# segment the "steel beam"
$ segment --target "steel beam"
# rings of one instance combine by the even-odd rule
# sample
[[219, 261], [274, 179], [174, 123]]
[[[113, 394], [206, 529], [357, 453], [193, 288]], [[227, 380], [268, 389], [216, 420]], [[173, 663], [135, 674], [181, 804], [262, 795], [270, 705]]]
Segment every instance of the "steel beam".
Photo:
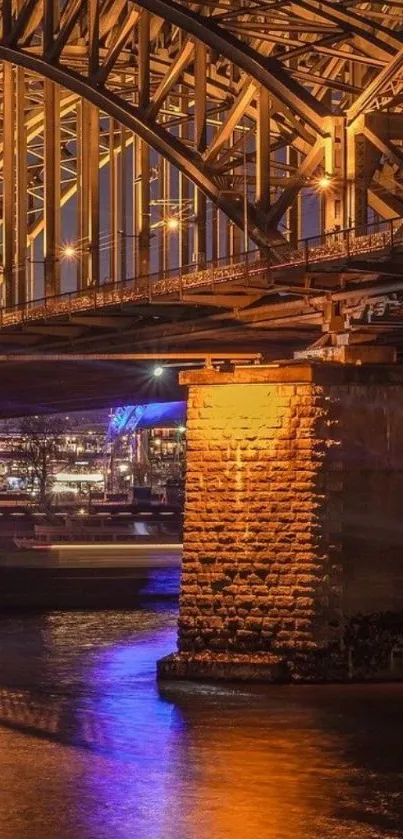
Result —
[[350, 124], [361, 115], [370, 110], [384, 89], [394, 81], [398, 76], [403, 66], [403, 45], [398, 52], [377, 75], [352, 104], [348, 110], [347, 115], [347, 122]]
[[306, 89], [290, 78], [280, 62], [273, 59], [265, 60], [259, 53], [215, 23], [213, 16], [206, 17], [177, 3], [173, 0], [137, 0], [137, 5], [159, 16], [187, 32], [218, 53], [224, 56], [260, 84], [266, 87], [275, 97], [282, 101], [319, 133], [322, 133], [322, 118], [330, 114], [328, 109], [314, 99]]
[[77, 153], [77, 226], [78, 252], [77, 275], [78, 289], [87, 287], [89, 279], [89, 210], [90, 206], [89, 195], [89, 156], [87, 152], [89, 133], [89, 110], [91, 106], [83, 99], [77, 103], [76, 119], [77, 123], [76, 127], [77, 137], [76, 143]]
[[[114, 117], [128, 128], [135, 131], [141, 140], [164, 156], [175, 166], [185, 172], [195, 185], [216, 203], [226, 216], [242, 227], [242, 211], [233, 202], [223, 195], [211, 172], [203, 165], [200, 156], [183, 147], [173, 136], [156, 124], [150, 125], [140, 112], [130, 107], [111, 92], [106, 92], [92, 86], [89, 82], [70, 69], [57, 65], [49, 64], [36, 56], [15, 50], [0, 44], [0, 60], [13, 61], [19, 66], [23, 66], [53, 80], [84, 97], [108, 114]], [[251, 205], [248, 211], [249, 237], [260, 246], [267, 247], [273, 239], [270, 231], [262, 230], [256, 217], [254, 209]]]
[[194, 49], [194, 43], [188, 38], [184, 43], [176, 59], [165, 76], [161, 81], [157, 89], [153, 94], [152, 98], [147, 108], [147, 116], [154, 119], [171, 89], [175, 84], [193, 57]]
[[269, 209], [270, 203], [270, 99], [269, 94], [266, 88], [260, 87], [258, 98], [258, 110], [256, 130], [256, 203], [265, 212]]
[[[219, 253], [218, 221], [224, 212], [230, 221], [229, 252], [237, 252], [243, 219], [248, 217], [249, 237], [262, 249], [276, 239], [275, 226], [286, 212], [293, 246], [297, 243], [299, 222], [297, 209], [299, 196], [319, 164], [332, 178], [332, 189], [324, 195], [323, 229], [333, 229], [366, 216], [367, 195], [376, 195], [380, 207], [389, 183], [399, 183], [401, 176], [401, 131], [398, 127], [401, 56], [401, 36], [387, 15], [382, 23], [369, 3], [367, 19], [361, 10], [325, 0], [292, 0], [271, 10], [243, 5], [243, 11], [197, 6], [171, 0], [112, 0], [65, 4], [50, 0], [5, 0], [1, 13], [4, 20], [0, 59], [15, 63], [30, 83], [25, 116], [38, 124], [37, 135], [25, 124], [29, 148], [24, 150], [25, 166], [18, 165], [13, 151], [11, 199], [4, 186], [4, 206], [12, 204], [12, 223], [4, 234], [4, 253], [13, 235], [11, 267], [8, 259], [9, 287], [20, 286], [13, 294], [23, 300], [23, 277], [9, 279], [23, 252], [23, 178], [27, 175], [28, 235], [36, 235], [44, 226], [46, 290], [58, 285], [59, 205], [74, 195], [76, 166], [73, 134], [77, 128], [77, 182], [80, 222], [79, 249], [92, 259], [80, 258], [79, 285], [99, 281], [99, 167], [105, 159], [111, 170], [111, 273], [115, 278], [126, 274], [120, 228], [125, 236], [124, 131], [138, 136], [135, 169], [142, 182], [135, 185], [135, 233], [142, 275], [150, 271], [150, 176], [158, 154], [162, 155], [161, 196], [165, 210], [177, 196], [177, 174], [168, 175], [174, 165], [180, 172], [180, 198], [189, 197], [189, 182], [194, 183], [196, 220], [193, 251], [209, 256], [211, 237], [206, 235], [206, 199], [214, 201], [212, 256]], [[51, 118], [48, 91], [50, 85], [63, 86], [89, 101], [86, 127], [59, 113], [62, 125], [51, 133], [55, 144], [50, 149], [49, 126], [56, 121], [56, 107]], [[366, 133], [360, 124], [362, 110], [377, 109], [377, 122], [394, 127], [393, 144], [387, 129], [373, 129], [382, 142], [375, 153], [367, 142], [358, 178], [360, 137]], [[246, 185], [257, 202], [244, 208], [238, 199], [243, 183], [241, 121], [245, 114], [251, 134], [256, 132], [256, 145], [248, 139]], [[45, 79], [45, 142], [37, 116], [42, 107], [42, 88], [30, 84], [34, 74]], [[62, 141], [62, 185], [59, 203], [51, 184], [53, 171], [61, 170], [56, 151]], [[189, 262], [189, 236], [186, 222], [180, 229], [181, 263]], [[115, 124], [111, 154], [103, 149], [106, 114]], [[23, 130], [13, 101], [14, 139], [23, 149]], [[162, 267], [167, 268], [171, 252], [164, 227], [157, 232], [164, 242]], [[343, 115], [352, 108], [347, 148], [344, 142]], [[381, 153], [393, 169], [374, 172]], [[388, 119], [381, 110], [392, 102], [394, 110]], [[270, 147], [277, 169], [270, 174]], [[342, 43], [335, 54], [323, 46]], [[345, 201], [347, 160], [349, 200]], [[45, 204], [45, 224], [41, 215], [41, 201]], [[87, 173], [82, 171], [84, 155], [88, 162]], [[270, 207], [270, 188], [277, 199]], [[45, 173], [43, 190], [41, 179], [43, 158]], [[361, 68], [359, 50], [364, 54]]]
[[121, 232], [118, 236], [118, 247], [120, 251], [120, 279], [125, 281], [127, 274], [127, 262], [126, 247], [127, 225], [127, 152], [126, 143], [127, 145], [127, 132], [124, 126], [120, 126], [120, 154], [118, 160], [118, 172], [120, 199], [119, 204], [119, 228]]
[[[182, 267], [189, 264], [190, 260], [189, 245], [189, 226], [187, 221], [181, 220], [179, 231], [179, 265]], [[179, 105], [181, 114], [186, 115], [180, 122], [179, 129], [179, 137], [182, 143], [186, 143], [189, 138], [189, 126], [187, 114], [188, 106], [183, 84], [179, 89]], [[179, 206], [187, 209], [190, 196], [189, 181], [186, 175], [181, 170], [179, 173]]]
[[[296, 248], [300, 239], [302, 238], [302, 202], [301, 189], [298, 194], [289, 206], [287, 220], [289, 232], [289, 241], [292, 247]], [[298, 171], [300, 163], [300, 154], [296, 149], [291, 146], [287, 150], [287, 161], [292, 170]]]
[[[16, 301], [16, 292], [14, 270], [15, 238], [15, 106], [14, 72], [12, 65], [7, 62], [3, 62], [3, 158], [4, 162], [3, 169], [3, 204], [2, 208], [3, 222], [3, 265], [5, 292], [4, 301], [6, 306], [12, 306]], [[3, 28], [6, 24], [6, 20], [4, 19]]]
[[[195, 96], [194, 113], [195, 146], [198, 152], [205, 152], [207, 137], [206, 126], [206, 89], [207, 55], [206, 48], [203, 43], [196, 41], [195, 46]], [[197, 261], [203, 263], [206, 259], [207, 248], [206, 241], [206, 197], [200, 189], [195, 188], [195, 215], [196, 221], [194, 243], [194, 249], [197, 256]]]
[[[381, 153], [372, 145], [361, 130], [356, 133], [351, 129], [347, 129], [347, 154], [348, 226], [356, 226], [365, 232], [368, 219], [368, 191]], [[353, 127], [358, 127], [358, 122]]]
[[99, 201], [99, 113], [97, 108], [90, 104], [88, 108], [88, 196], [89, 207], [88, 209], [89, 225], [89, 232], [88, 247], [89, 251], [88, 270], [88, 285], [93, 286], [99, 285], [100, 281], [100, 256], [99, 252], [100, 242]]
[[[137, 271], [140, 276], [149, 274], [150, 270], [150, 148], [144, 138], [139, 137], [136, 147], [137, 156], [136, 173], [139, 180], [136, 201], [136, 233], [138, 245]], [[150, 36], [150, 16], [147, 10], [143, 10], [138, 23], [138, 107], [140, 112], [147, 111], [150, 99], [150, 52], [149, 48]]]
[[44, 85], [44, 276], [45, 294], [49, 296], [60, 293], [60, 182], [61, 177], [60, 168], [60, 111], [59, 86], [45, 78]]
[[27, 298], [27, 217], [28, 210], [27, 191], [27, 136], [25, 116], [25, 100], [26, 92], [25, 69], [16, 67], [16, 195], [17, 199], [16, 206], [16, 254], [17, 276], [17, 295], [19, 304], [25, 303]]
[[306, 184], [313, 172], [320, 162], [323, 156], [323, 139], [319, 138], [309, 152], [300, 166], [292, 185], [286, 187], [280, 196], [272, 206], [266, 216], [268, 224], [277, 226], [283, 216], [296, 198], [299, 192]]
[[392, 31], [385, 28], [381, 25], [374, 26], [373, 21], [369, 21], [364, 15], [358, 15], [344, 4], [331, 2], [327, 0], [300, 0], [290, 3], [290, 8], [298, 17], [305, 11], [305, 18], [311, 22], [313, 14], [327, 23], [332, 23], [337, 26], [341, 26], [343, 30], [354, 38], [354, 43], [366, 54], [372, 55], [381, 60], [389, 61], [395, 51], [401, 48], [401, 41]]
[[118, 125], [112, 118], [109, 121], [109, 234], [110, 238], [109, 253], [109, 280], [113, 282], [118, 282], [119, 278], [118, 230], [119, 183], [118, 180], [118, 169], [117, 156], [115, 148], [116, 140], [116, 136], [119, 129]]
[[324, 210], [323, 233], [339, 230], [347, 225], [346, 198], [346, 151], [345, 146], [346, 136], [344, 118], [335, 117], [325, 119], [326, 135], [324, 143], [324, 171], [330, 178], [329, 188], [322, 191], [323, 210]]

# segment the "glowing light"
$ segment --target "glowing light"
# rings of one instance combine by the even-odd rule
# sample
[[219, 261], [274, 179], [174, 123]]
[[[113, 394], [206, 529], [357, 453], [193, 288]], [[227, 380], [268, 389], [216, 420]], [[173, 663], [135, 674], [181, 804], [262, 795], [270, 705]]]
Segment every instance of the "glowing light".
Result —
[[178, 432], [181, 433], [185, 433], [186, 429], [186, 427], [182, 425], [181, 424], [178, 428]]
[[169, 231], [176, 231], [179, 227], [179, 219], [175, 217], [168, 217], [166, 220], [166, 225]]
[[332, 182], [332, 180], [328, 175], [324, 175], [319, 178], [318, 182], [318, 186], [320, 189], [325, 190], [329, 188]]
[[160, 365], [156, 365], [153, 370], [153, 375], [158, 378], [162, 376], [164, 372], [164, 368]]
[[72, 482], [98, 482], [103, 481], [104, 478], [102, 472], [86, 473], [64, 473], [60, 472], [55, 475], [55, 480], [60, 481], [65, 483]]
[[73, 245], [69, 244], [66, 244], [62, 249], [62, 256], [67, 259], [71, 259], [75, 258], [76, 254], [77, 254], [76, 249]]

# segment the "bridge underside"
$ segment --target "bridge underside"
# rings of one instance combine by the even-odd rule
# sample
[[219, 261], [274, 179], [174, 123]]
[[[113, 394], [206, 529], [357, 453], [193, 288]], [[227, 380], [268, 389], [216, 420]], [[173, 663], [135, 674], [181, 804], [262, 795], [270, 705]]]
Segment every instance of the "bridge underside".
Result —
[[[56, 297], [3, 315], [3, 325], [0, 331], [0, 380], [4, 396], [0, 410], [2, 416], [106, 406], [134, 399], [179, 398], [176, 369], [168, 372], [161, 383], [152, 382], [151, 363], [113, 361], [113, 356], [120, 353], [164, 355], [173, 353], [178, 366], [184, 353], [261, 353], [265, 360], [291, 359], [296, 353], [341, 343], [391, 346], [397, 349], [398, 358], [403, 356], [403, 294], [402, 289], [403, 258], [399, 220], [392, 244], [382, 232], [381, 248], [375, 235], [376, 251], [337, 259], [331, 253], [334, 243], [330, 243], [330, 255], [324, 263], [315, 262], [317, 251], [311, 251], [312, 265], [276, 267], [263, 260], [235, 263], [214, 272], [208, 267], [183, 276], [173, 276], [160, 287], [150, 284], [146, 290], [135, 280], [79, 295]], [[47, 352], [61, 355], [56, 362], [17, 361], [18, 355], [34, 357]], [[93, 360], [85, 362], [85, 354], [104, 354], [107, 349], [111, 362]], [[66, 360], [69, 354], [84, 356], [80, 362]]]
[[47, 362], [42, 360], [37, 362], [0, 362], [0, 383], [2, 395], [0, 402], [0, 417], [3, 418], [61, 412], [67, 414], [73, 411], [107, 408], [135, 402], [159, 402], [184, 399], [184, 389], [178, 383], [176, 373], [166, 370], [163, 378], [156, 380], [152, 374], [150, 364], [136, 365], [121, 362], [69, 361]]

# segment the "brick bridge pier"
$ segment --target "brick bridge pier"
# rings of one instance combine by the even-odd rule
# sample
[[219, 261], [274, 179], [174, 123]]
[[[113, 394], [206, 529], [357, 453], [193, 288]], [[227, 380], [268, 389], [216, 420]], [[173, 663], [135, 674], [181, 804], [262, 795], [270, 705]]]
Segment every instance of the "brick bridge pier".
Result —
[[188, 449], [183, 570], [180, 603], [178, 651], [158, 663], [159, 678], [241, 679], [279, 681], [396, 678], [403, 675], [400, 651], [403, 641], [403, 367], [396, 365], [317, 363], [302, 362], [273, 366], [238, 367], [231, 372], [204, 370], [182, 373], [182, 381], [188, 385]]

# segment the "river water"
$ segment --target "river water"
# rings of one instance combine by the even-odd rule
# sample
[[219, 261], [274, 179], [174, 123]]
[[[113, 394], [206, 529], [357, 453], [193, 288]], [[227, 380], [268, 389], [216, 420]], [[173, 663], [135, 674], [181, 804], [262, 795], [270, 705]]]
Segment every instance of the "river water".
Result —
[[0, 839], [276, 839], [373, 839], [403, 836], [403, 685], [295, 687], [178, 684], [159, 690], [155, 680], [155, 661], [175, 648], [176, 608], [168, 601], [135, 602], [130, 612], [57, 612], [0, 616]]

